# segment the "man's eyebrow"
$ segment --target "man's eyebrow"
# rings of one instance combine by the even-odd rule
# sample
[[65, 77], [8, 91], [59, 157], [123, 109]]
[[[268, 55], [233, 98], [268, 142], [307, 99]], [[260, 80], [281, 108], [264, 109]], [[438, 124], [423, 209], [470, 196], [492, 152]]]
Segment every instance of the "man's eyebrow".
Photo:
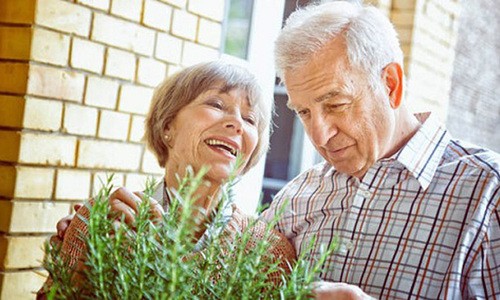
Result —
[[314, 99], [314, 102], [319, 103], [331, 98], [335, 97], [340, 94], [340, 91], [334, 90], [332, 90]]
[[[314, 102], [319, 103], [334, 97], [335, 97], [342, 93], [341, 92], [337, 90], [332, 90], [314, 99]], [[291, 102], [289, 97], [286, 104], [288, 108], [292, 110], [296, 110], [296, 108]]]

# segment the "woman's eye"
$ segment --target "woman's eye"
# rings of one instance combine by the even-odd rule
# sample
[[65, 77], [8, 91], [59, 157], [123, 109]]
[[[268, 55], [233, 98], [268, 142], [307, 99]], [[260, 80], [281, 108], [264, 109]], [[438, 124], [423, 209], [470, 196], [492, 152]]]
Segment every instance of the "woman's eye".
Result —
[[250, 124], [251, 125], [256, 125], [256, 121], [254, 117], [243, 117], [244, 121]]
[[208, 105], [217, 109], [223, 109], [224, 106], [222, 102], [220, 101], [208, 101], [207, 103]]

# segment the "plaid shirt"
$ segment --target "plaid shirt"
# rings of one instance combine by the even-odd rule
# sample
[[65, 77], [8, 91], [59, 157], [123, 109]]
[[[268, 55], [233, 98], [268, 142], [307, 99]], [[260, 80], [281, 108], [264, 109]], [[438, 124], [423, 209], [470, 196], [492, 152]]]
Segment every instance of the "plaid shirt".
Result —
[[340, 249], [327, 259], [321, 274], [323, 280], [356, 284], [373, 297], [397, 299], [419, 298], [424, 299], [500, 299], [500, 159], [498, 154], [451, 139], [450, 135], [434, 118], [427, 115], [421, 127], [406, 145], [390, 158], [380, 160], [371, 167], [362, 180], [337, 172], [327, 163], [320, 163], [294, 179], [278, 193], [269, 209], [263, 213], [263, 218], [269, 221], [286, 202], [284, 212], [276, 228], [286, 235], [299, 253], [305, 251], [311, 240], [317, 238], [311, 250], [311, 260], [318, 257], [321, 244], [330, 244], [337, 235], [340, 241]]

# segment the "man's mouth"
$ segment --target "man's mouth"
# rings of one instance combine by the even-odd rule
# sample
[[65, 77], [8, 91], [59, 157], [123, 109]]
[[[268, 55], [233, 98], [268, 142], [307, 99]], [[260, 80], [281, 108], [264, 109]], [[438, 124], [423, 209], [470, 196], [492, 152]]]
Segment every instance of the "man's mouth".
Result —
[[209, 139], [205, 140], [205, 142], [207, 145], [219, 148], [224, 150], [228, 152], [235, 157], [238, 155], [238, 150], [233, 146], [228, 143], [225, 142], [217, 139]]

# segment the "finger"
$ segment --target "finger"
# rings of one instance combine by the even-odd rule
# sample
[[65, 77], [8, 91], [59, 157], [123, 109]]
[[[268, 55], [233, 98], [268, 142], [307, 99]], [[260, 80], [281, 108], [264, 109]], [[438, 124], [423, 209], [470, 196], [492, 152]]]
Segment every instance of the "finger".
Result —
[[57, 235], [62, 239], [63, 239], [66, 231], [69, 226], [70, 223], [74, 217], [74, 214], [73, 214], [62, 218], [62, 219], [58, 221], [56, 225]]
[[80, 204], [75, 204], [73, 207], [74, 211], [76, 212], [84, 205], [82, 204], [78, 203]]
[[142, 201], [141, 198], [136, 195], [127, 189], [123, 187], [121, 187], [111, 194], [109, 198], [110, 202], [116, 199], [124, 203], [134, 210], [136, 213], [138, 210], [138, 204]]
[[56, 249], [60, 247], [63, 241], [58, 235], [52, 235], [49, 240], [50, 245], [54, 248], [56, 248]]
[[125, 203], [117, 199], [113, 199], [110, 204], [110, 208], [111, 216], [116, 219], [121, 219], [122, 214], [125, 218], [125, 223], [129, 225], [133, 225], [135, 221], [135, 217], [136, 213], [132, 208]]
[[161, 219], [165, 213], [163, 208], [161, 204], [155, 199], [141, 192], [133, 192], [136, 196], [141, 198], [141, 199], [149, 201], [151, 212], [154, 217], [157, 218]]

